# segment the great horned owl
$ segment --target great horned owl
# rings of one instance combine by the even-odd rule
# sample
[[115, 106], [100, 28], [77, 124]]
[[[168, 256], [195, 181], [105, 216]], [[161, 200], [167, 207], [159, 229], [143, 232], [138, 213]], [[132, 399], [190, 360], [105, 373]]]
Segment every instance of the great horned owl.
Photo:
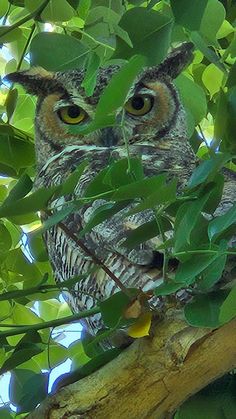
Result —
[[[35, 121], [36, 145], [36, 153], [38, 172], [36, 182], [37, 186], [47, 186], [60, 184], [85, 158], [89, 160], [89, 165], [75, 188], [74, 195], [65, 199], [71, 200], [75, 196], [82, 196], [88, 184], [109, 162], [111, 158], [118, 159], [126, 156], [126, 150], [119, 126], [103, 128], [84, 136], [78, 134], [78, 127], [87, 124], [93, 119], [99, 98], [113, 75], [119, 70], [119, 66], [112, 65], [101, 69], [98, 75], [96, 87], [92, 96], [86, 97], [84, 89], [81, 85], [84, 77], [84, 71], [78, 70], [52, 73], [40, 68], [33, 68], [29, 70], [8, 75], [8, 79], [22, 84], [28, 92], [38, 96]], [[180, 185], [185, 183], [195, 166], [195, 156], [187, 139], [185, 119], [185, 113], [173, 80], [192, 59], [192, 44], [186, 43], [173, 50], [161, 64], [155, 67], [146, 68], [140, 73], [130, 90], [125, 107], [124, 120], [130, 155], [134, 157], [141, 156], [145, 175], [151, 176], [167, 170], [171, 177], [177, 177]], [[147, 210], [123, 219], [122, 210], [106, 221], [93, 228], [81, 241], [116, 275], [125, 286], [150, 290], [155, 284], [155, 276], [153, 272], [155, 251], [149, 241], [132, 250], [127, 250], [122, 244], [130, 227], [134, 228], [154, 218], [152, 211]], [[45, 233], [45, 238], [50, 260], [57, 280], [62, 282], [72, 277], [88, 271], [93, 264], [91, 258], [68, 237], [57, 225]], [[84, 279], [80, 280], [68, 298], [71, 308], [75, 312], [93, 307], [97, 301], [108, 297], [119, 290], [115, 284], [102, 268]], [[75, 235], [83, 228], [94, 212], [105, 201], [98, 199], [67, 217], [64, 223]], [[94, 334], [102, 326], [99, 314], [87, 319], [87, 329]], [[61, 199], [57, 204], [62, 205]]]

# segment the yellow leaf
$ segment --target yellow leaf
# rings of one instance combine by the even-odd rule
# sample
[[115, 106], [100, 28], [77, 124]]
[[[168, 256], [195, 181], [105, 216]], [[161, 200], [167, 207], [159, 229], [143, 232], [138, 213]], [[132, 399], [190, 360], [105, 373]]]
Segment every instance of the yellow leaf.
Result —
[[151, 312], [147, 312], [143, 314], [139, 317], [139, 319], [134, 324], [129, 327], [128, 331], [128, 335], [134, 338], [138, 338], [149, 335], [150, 328], [151, 326], [152, 314]]

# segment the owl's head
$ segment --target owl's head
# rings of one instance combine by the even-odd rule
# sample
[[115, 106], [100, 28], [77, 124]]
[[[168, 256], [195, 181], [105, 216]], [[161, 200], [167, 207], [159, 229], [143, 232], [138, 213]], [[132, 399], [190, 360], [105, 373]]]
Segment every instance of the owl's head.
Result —
[[[89, 124], [94, 118], [97, 104], [101, 95], [114, 73], [120, 70], [118, 65], [112, 65], [100, 69], [97, 78], [96, 86], [92, 96], [87, 98], [82, 84], [85, 74], [84, 70], [73, 70], [62, 72], [50, 72], [38, 67], [34, 67], [26, 71], [12, 73], [7, 76], [7, 80], [22, 84], [27, 92], [38, 97], [35, 120], [36, 140], [36, 150], [38, 165], [42, 166], [49, 157], [63, 150], [66, 146], [75, 144], [81, 146], [113, 147], [122, 145], [124, 141], [119, 126], [110, 127], [97, 130], [87, 135], [80, 135], [81, 127]], [[131, 87], [124, 108], [117, 111], [117, 121], [119, 121], [122, 113], [126, 136], [130, 143], [155, 143], [162, 138], [185, 137], [184, 112], [175, 87], [173, 81], [192, 59], [192, 51], [193, 47], [191, 43], [184, 43], [179, 47], [173, 50], [162, 63], [157, 66], [146, 68], [141, 72]]]

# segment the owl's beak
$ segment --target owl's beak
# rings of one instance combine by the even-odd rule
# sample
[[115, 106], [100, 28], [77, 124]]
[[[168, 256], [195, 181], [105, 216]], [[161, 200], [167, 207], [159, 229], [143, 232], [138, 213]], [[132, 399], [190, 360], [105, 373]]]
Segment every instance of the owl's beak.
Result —
[[118, 142], [120, 137], [118, 131], [117, 133], [117, 129], [112, 127], [106, 127], [108, 128], [103, 128], [100, 130], [99, 137], [99, 141], [103, 146], [110, 147], [116, 146]]

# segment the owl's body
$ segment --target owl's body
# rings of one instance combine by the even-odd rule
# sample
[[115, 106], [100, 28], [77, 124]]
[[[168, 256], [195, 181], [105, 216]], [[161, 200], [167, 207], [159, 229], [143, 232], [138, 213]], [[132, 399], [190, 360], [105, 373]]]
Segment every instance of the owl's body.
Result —
[[[95, 113], [95, 109], [101, 94], [113, 75], [120, 69], [116, 66], [110, 66], [100, 71], [93, 96], [86, 97], [82, 85], [84, 73], [76, 70], [62, 73], [51, 73], [36, 69], [10, 75], [10, 79], [22, 83], [29, 91], [39, 96], [35, 123], [36, 133], [36, 151], [38, 167], [36, 187], [61, 184], [80, 163], [87, 159], [89, 163], [74, 191], [74, 195], [59, 199], [52, 204], [59, 209], [63, 203], [77, 197], [82, 197], [91, 180], [112, 161], [127, 157], [125, 142], [119, 127], [104, 128], [83, 136], [76, 132], [76, 126], [89, 123]], [[175, 87], [172, 81], [190, 60], [192, 55], [192, 45], [184, 44], [171, 53], [164, 62], [155, 68], [147, 69], [139, 76], [130, 90], [123, 115], [124, 127], [129, 144], [130, 157], [141, 157], [145, 176], [152, 176], [164, 172], [168, 172], [168, 179], [177, 178], [179, 187], [185, 185], [196, 164], [195, 156], [188, 142], [186, 131], [185, 114]], [[122, 245], [128, 232], [142, 224], [154, 220], [154, 214], [150, 209], [124, 218], [123, 214], [127, 207], [95, 227], [81, 239], [85, 246], [127, 287], [141, 288], [147, 291], [157, 286], [155, 263], [155, 241], [150, 240], [130, 251]], [[92, 258], [83, 250], [57, 225], [46, 232], [45, 238], [50, 260], [57, 280], [61, 282], [89, 271], [94, 264]], [[97, 304], [97, 300], [103, 300], [119, 290], [116, 284], [105, 271], [101, 268], [80, 280], [75, 287], [68, 295], [69, 304], [74, 312], [91, 308]], [[63, 222], [75, 236], [87, 223], [96, 209], [105, 203], [103, 199], [97, 199], [68, 216]], [[100, 316], [96, 314], [87, 321], [88, 330], [95, 334], [102, 326]], [[116, 113], [120, 122], [122, 109]], [[70, 112], [64, 120], [64, 114], [69, 108]], [[70, 122], [77, 117], [78, 123]]]

